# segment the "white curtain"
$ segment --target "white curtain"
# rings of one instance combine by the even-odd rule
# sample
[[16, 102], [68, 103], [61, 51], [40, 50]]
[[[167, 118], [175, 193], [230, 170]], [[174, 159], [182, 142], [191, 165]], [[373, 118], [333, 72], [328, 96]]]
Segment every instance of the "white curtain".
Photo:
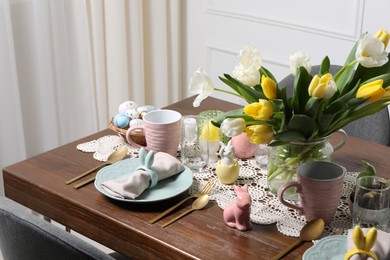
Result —
[[[1, 115], [0, 134], [0, 168], [106, 128], [109, 118], [116, 114], [118, 105], [125, 100], [133, 100], [141, 104], [148, 104], [162, 107], [179, 100], [182, 96], [180, 24], [181, 0], [37, 0], [0, 0], [0, 111]], [[2, 178], [0, 178], [0, 194], [2, 194]]]

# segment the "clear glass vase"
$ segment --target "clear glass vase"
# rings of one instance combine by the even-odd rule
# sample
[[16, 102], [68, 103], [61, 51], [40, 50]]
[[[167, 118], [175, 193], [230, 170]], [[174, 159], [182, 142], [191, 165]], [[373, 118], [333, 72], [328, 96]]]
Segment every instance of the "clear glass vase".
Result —
[[[275, 194], [277, 194], [279, 187], [285, 183], [297, 180], [297, 169], [302, 163], [313, 161], [331, 161], [331, 156], [335, 149], [332, 146], [329, 142], [329, 137], [303, 142], [294, 142], [283, 145], [270, 147], [270, 151], [268, 161], [268, 173], [267, 178], [269, 189]], [[290, 188], [285, 191], [284, 198], [294, 201], [298, 201], [298, 198], [294, 188]]]

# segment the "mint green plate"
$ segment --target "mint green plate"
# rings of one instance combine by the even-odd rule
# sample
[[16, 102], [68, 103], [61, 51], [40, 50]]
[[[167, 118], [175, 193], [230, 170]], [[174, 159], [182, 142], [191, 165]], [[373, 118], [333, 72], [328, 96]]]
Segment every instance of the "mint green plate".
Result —
[[321, 239], [305, 252], [303, 256], [303, 260], [323, 260], [327, 259], [338, 260], [343, 260], [345, 255], [347, 251], [347, 235], [334, 235], [332, 236], [325, 237]]
[[119, 198], [107, 193], [101, 184], [106, 181], [131, 175], [140, 164], [139, 158], [129, 158], [105, 167], [98, 171], [95, 181], [95, 188], [104, 195], [112, 199], [126, 202], [137, 203], [144, 203], [155, 202], [168, 199], [183, 193], [191, 187], [193, 181], [192, 176], [192, 172], [186, 165], [184, 171], [178, 174], [158, 182], [158, 183], [155, 187], [145, 190], [140, 196], [133, 200], [131, 199]]

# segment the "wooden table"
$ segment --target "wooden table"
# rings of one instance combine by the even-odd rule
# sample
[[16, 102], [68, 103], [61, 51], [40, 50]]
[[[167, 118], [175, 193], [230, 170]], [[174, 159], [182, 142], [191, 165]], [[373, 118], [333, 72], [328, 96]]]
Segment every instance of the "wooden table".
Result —
[[[75, 145], [93, 140], [115, 132], [107, 129], [3, 169], [5, 192], [6, 196], [118, 252], [136, 258], [181, 259], [186, 258], [217, 259], [269, 259], [297, 239], [282, 235], [276, 229], [275, 225], [254, 225], [251, 231], [241, 232], [226, 226], [222, 219], [222, 210], [212, 201], [206, 209], [194, 212], [167, 228], [161, 228], [161, 224], [189, 207], [191, 202], [180, 208], [177, 212], [154, 224], [150, 224], [146, 221], [184, 197], [184, 195], [162, 202], [143, 205], [117, 202], [108, 199], [97, 191], [92, 184], [78, 190], [64, 184], [65, 181], [99, 164], [90, 153], [84, 153], [77, 150]], [[346, 167], [348, 171], [358, 171], [362, 169], [361, 160], [365, 160], [376, 166], [379, 175], [390, 178], [390, 148], [351, 137], [346, 145], [334, 154], [334, 161]], [[200, 108], [192, 108], [193, 97], [166, 107], [187, 114], [195, 114], [208, 109], [230, 110], [239, 106], [212, 98], [203, 101]], [[285, 259], [294, 259], [303, 253], [313, 243], [305, 243], [302, 247], [288, 255]]]

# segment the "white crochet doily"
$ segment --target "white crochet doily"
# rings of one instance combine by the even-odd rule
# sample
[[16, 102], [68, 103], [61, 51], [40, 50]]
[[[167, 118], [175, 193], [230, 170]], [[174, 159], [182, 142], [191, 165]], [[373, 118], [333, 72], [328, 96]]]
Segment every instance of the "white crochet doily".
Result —
[[[260, 169], [254, 158], [247, 160], [239, 160], [240, 172], [236, 185], [242, 185], [247, 184], [249, 192], [252, 198], [251, 213], [250, 218], [253, 223], [266, 225], [276, 223], [277, 230], [284, 235], [295, 237], [299, 237], [299, 233], [306, 222], [305, 218], [301, 216], [295, 211], [281, 204], [277, 197], [268, 190], [266, 174], [266, 169]], [[138, 149], [131, 146], [124, 141], [122, 137], [113, 135], [109, 135], [89, 142], [77, 145], [77, 149], [86, 152], [94, 152], [93, 157], [97, 160], [106, 162], [107, 156], [119, 147], [124, 146], [128, 147], [130, 157], [134, 158], [138, 156]], [[346, 232], [351, 226], [351, 220], [349, 210], [349, 195], [354, 188], [357, 173], [347, 172], [344, 181], [344, 185], [341, 202], [332, 221], [326, 228], [323, 237], [341, 228]], [[236, 197], [232, 185], [226, 185], [217, 181], [211, 193], [211, 200], [215, 200], [221, 209], [234, 202]], [[217, 177], [215, 173], [215, 163], [211, 163], [203, 173], [193, 173], [194, 182], [189, 191], [190, 194], [195, 194], [205, 185], [207, 181]], [[177, 155], [180, 156], [180, 150]]]

